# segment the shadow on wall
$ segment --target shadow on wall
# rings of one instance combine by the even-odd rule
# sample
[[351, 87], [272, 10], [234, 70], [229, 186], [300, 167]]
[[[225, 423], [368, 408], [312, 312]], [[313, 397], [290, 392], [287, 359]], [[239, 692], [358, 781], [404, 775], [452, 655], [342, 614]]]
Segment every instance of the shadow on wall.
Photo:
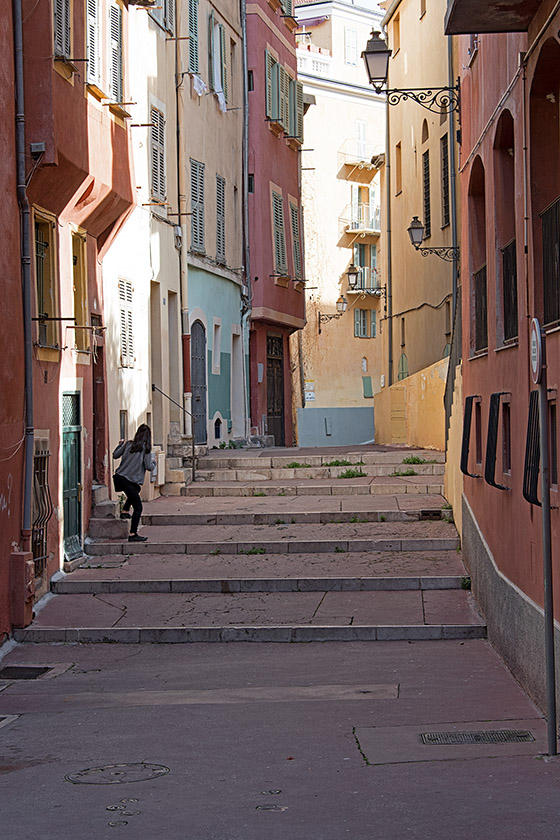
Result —
[[374, 438], [374, 412], [373, 407], [330, 407], [297, 408], [297, 420], [298, 446], [302, 447], [347, 445], [372, 443]]

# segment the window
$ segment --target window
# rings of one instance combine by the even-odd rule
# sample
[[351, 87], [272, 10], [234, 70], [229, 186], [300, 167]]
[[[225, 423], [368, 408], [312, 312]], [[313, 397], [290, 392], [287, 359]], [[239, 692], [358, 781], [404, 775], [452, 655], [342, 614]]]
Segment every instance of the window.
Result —
[[560, 319], [560, 268], [558, 256], [560, 247], [560, 199], [558, 199], [545, 211], [541, 214], [542, 222], [543, 264], [543, 271], [544, 323], [548, 325], [557, 323]]
[[370, 310], [370, 337], [374, 339], [377, 335], [377, 314], [376, 310]]
[[274, 57], [270, 52], [265, 51], [266, 73], [266, 117], [271, 120], [279, 120], [278, 63]]
[[191, 249], [197, 252], [204, 253], [205, 248], [204, 211], [204, 164], [190, 158], [191, 190]]
[[41, 347], [59, 347], [57, 322], [47, 319], [57, 317], [58, 313], [56, 290], [54, 242], [54, 222], [36, 216], [34, 229], [35, 237], [35, 267], [37, 298], [38, 342]]
[[134, 346], [133, 323], [133, 287], [131, 281], [121, 278], [119, 282], [120, 333], [121, 349], [121, 367], [134, 367]]
[[511, 473], [511, 420], [510, 403], [503, 401], [502, 404], [502, 469], [503, 473]]
[[114, 3], [109, 10], [110, 48], [110, 63], [109, 86], [110, 98], [116, 103], [122, 103], [124, 98], [123, 94], [122, 27], [122, 8]]
[[169, 32], [173, 34], [175, 29], [175, 0], [163, 0], [163, 25]]
[[54, 29], [54, 54], [56, 58], [69, 59], [71, 55], [70, 4], [70, 0], [54, 0], [53, 7], [54, 19], [53, 23]]
[[87, 284], [85, 250], [85, 241], [83, 237], [76, 233], [72, 233], [72, 242], [73, 282], [74, 316], [76, 322], [75, 337], [75, 345], [78, 350], [87, 350], [89, 347], [89, 334], [87, 329], [81, 329], [79, 328], [87, 326]]
[[502, 289], [503, 299], [504, 329], [504, 341], [516, 338], [518, 334], [517, 286], [516, 259], [516, 243], [514, 239], [509, 245], [502, 249]]
[[165, 118], [163, 113], [158, 109], [152, 106], [151, 111], [150, 157], [151, 177], [151, 194], [154, 199], [164, 202], [166, 198], [165, 148]]
[[370, 310], [354, 309], [354, 336], [361, 338], [375, 338], [377, 334], [377, 314], [375, 310]]
[[393, 56], [399, 51], [400, 47], [400, 15], [396, 14], [393, 20], [392, 30], [392, 46]]
[[398, 371], [398, 379], [399, 381], [408, 377], [409, 374], [408, 359], [404, 351], [399, 358]]
[[303, 87], [302, 83], [288, 76], [289, 82], [289, 119], [288, 132], [289, 136], [294, 138], [301, 142], [303, 141], [303, 118], [304, 114], [303, 101]]
[[479, 351], [486, 350], [488, 346], [487, 318], [487, 282], [486, 265], [474, 274], [475, 322], [475, 351]]
[[283, 204], [283, 197], [278, 193], [274, 191], [272, 193], [273, 230], [275, 261], [275, 271], [280, 274], [287, 274], [287, 266], [284, 225]]
[[87, 80], [87, 84], [92, 84], [99, 85], [100, 77], [99, 33], [99, 5], [98, 0], [87, 0], [86, 11], [87, 20], [86, 25], [86, 50], [87, 62], [86, 66]]
[[345, 63], [351, 65], [357, 65], [357, 33], [355, 28], [345, 27], [344, 31], [345, 41]]
[[266, 115], [269, 120], [279, 123], [284, 130], [290, 134], [294, 131], [294, 136], [299, 136], [299, 132], [303, 133], [303, 90], [299, 91], [297, 87], [290, 91], [291, 85], [297, 83], [290, 76], [283, 66], [281, 66], [272, 54], [266, 51], [265, 55], [266, 67]]
[[441, 139], [440, 143], [441, 157], [441, 195], [442, 217], [442, 228], [448, 226], [450, 222], [450, 203], [449, 180], [449, 155], [448, 136], [446, 133]]
[[213, 328], [212, 360], [212, 374], [219, 375], [221, 371], [221, 334], [222, 328], [220, 319], [214, 319]]
[[253, 91], [254, 89], [254, 77], [253, 70], [249, 70], [247, 76], [247, 83], [248, 91]]
[[228, 96], [228, 78], [227, 71], [225, 29], [222, 23], [215, 23], [215, 17], [213, 9], [209, 17], [209, 78], [210, 88], [218, 95], [222, 94], [224, 100], [227, 104]]
[[406, 342], [405, 341], [405, 318], [401, 316], [401, 347], [404, 347]]
[[482, 463], [482, 441], [483, 437], [481, 404], [479, 400], [475, 404], [475, 457], [477, 465]]
[[128, 440], [128, 410], [120, 410], [119, 414], [119, 418], [120, 440], [124, 441]]
[[557, 430], [557, 407], [556, 402], [549, 402], [549, 449], [550, 471], [550, 484], [558, 486], [558, 453]]
[[225, 222], [225, 180], [221, 175], [216, 175], [216, 257], [218, 262], [225, 263], [226, 259]]
[[302, 270], [301, 249], [300, 236], [299, 213], [298, 206], [290, 202], [290, 216], [293, 248], [294, 272], [296, 280], [302, 280]]
[[430, 188], [430, 170], [429, 151], [425, 151], [422, 156], [423, 195], [424, 222], [425, 238], [429, 238], [431, 235], [431, 211]]
[[421, 17], [422, 19], [426, 12], [426, 0], [420, 0], [420, 19]]
[[254, 193], [254, 173], [249, 173], [248, 176], [248, 192], [250, 193]]
[[281, 5], [283, 16], [293, 17], [293, 0], [281, 0]]
[[189, 0], [188, 9], [189, 41], [188, 39], [189, 61], [188, 73], [199, 73], [198, 26], [198, 0]]
[[402, 192], [402, 164], [401, 143], [399, 142], [395, 147], [395, 194], [397, 195]]

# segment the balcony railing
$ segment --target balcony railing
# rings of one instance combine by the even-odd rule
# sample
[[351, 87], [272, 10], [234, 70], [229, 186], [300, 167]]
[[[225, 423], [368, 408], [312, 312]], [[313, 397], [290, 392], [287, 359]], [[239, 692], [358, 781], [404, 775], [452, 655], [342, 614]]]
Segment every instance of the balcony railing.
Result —
[[356, 285], [354, 289], [348, 289], [348, 293], [365, 291], [372, 292], [381, 291], [381, 275], [379, 270], [374, 267], [366, 267], [358, 266], [359, 272]]
[[380, 233], [381, 227], [381, 210], [380, 205], [359, 204], [355, 205], [349, 204], [345, 209], [340, 218], [341, 227], [343, 232], [361, 231], [373, 234]]
[[337, 152], [337, 159], [339, 169], [344, 165], [367, 167], [374, 171], [378, 171], [371, 162], [372, 158], [375, 154], [379, 154], [379, 150], [374, 148], [374, 146], [363, 141], [357, 138], [351, 138], [346, 140]]

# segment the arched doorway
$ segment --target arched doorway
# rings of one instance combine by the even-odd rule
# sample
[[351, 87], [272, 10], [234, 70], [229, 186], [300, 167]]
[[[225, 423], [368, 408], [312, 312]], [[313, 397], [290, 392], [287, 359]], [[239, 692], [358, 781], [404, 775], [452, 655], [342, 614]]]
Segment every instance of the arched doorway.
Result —
[[207, 364], [206, 331], [203, 323], [197, 320], [191, 326], [191, 374], [192, 408], [195, 440], [196, 444], [203, 444], [207, 442]]

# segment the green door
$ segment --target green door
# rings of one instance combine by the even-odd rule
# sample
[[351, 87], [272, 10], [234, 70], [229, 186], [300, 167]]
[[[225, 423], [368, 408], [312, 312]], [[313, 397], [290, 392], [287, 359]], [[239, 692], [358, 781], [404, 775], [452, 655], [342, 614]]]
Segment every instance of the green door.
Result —
[[62, 398], [63, 430], [63, 524], [64, 550], [67, 560], [81, 555], [82, 551], [81, 500], [82, 491], [81, 474], [81, 424], [80, 393], [65, 393]]

